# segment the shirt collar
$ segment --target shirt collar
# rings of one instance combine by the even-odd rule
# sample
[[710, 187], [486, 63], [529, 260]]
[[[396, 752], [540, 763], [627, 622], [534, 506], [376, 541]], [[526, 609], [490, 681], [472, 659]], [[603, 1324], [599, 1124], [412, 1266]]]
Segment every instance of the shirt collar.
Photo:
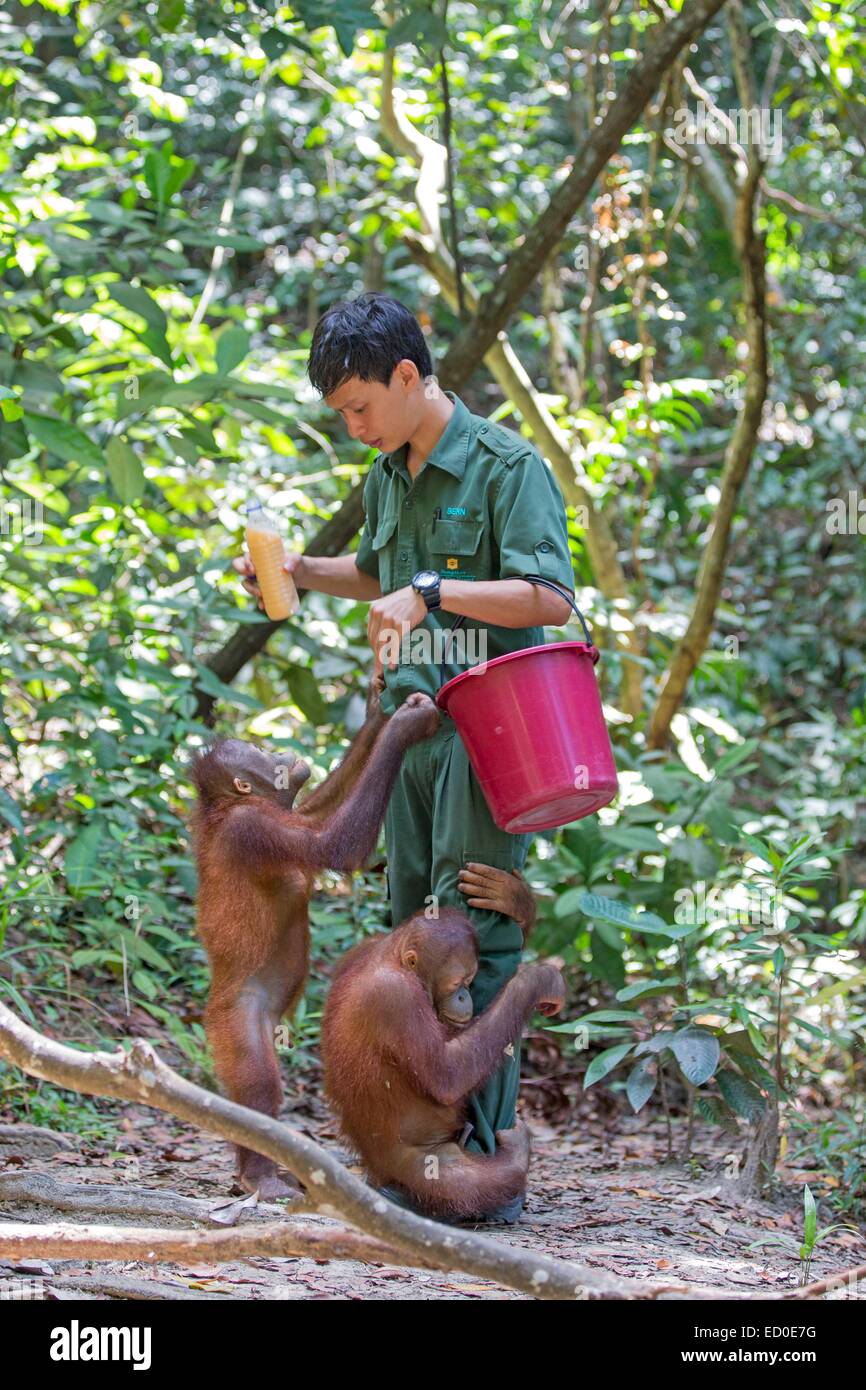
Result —
[[[451, 391], [445, 391], [445, 395], [455, 406], [444, 431], [425, 461], [449, 473], [459, 480], [463, 479], [468, 453], [471, 419], [469, 410], [459, 397]], [[381, 455], [383, 466], [392, 474], [399, 465], [405, 467], [408, 446], [404, 445], [393, 453]]]

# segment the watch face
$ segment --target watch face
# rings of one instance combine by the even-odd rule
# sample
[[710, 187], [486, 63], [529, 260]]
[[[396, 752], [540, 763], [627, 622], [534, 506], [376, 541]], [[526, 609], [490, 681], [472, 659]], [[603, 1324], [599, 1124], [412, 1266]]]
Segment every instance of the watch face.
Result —
[[440, 577], [437, 572], [428, 570], [417, 572], [412, 584], [423, 587], [435, 584], [439, 581]]

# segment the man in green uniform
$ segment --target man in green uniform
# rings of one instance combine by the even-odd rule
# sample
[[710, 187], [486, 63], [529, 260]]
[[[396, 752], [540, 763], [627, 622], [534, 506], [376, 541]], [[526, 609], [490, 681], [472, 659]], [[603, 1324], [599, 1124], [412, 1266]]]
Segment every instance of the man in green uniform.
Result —
[[[328, 405], [340, 413], [351, 435], [378, 449], [364, 488], [366, 521], [357, 552], [336, 558], [291, 555], [286, 563], [300, 587], [372, 603], [367, 634], [378, 661], [384, 659], [383, 709], [391, 714], [414, 690], [435, 696], [442, 682], [467, 666], [455, 663], [444, 633], [462, 615], [468, 659], [485, 660], [544, 642], [543, 624], [564, 624], [572, 610], [567, 599], [520, 576], [540, 575], [572, 593], [573, 577], [563, 499], [556, 480], [534, 447], [513, 431], [471, 413], [457, 395], [439, 390], [421, 329], [407, 308], [385, 295], [364, 294], [357, 300], [335, 304], [316, 325], [308, 374]], [[444, 715], [437, 735], [407, 751], [386, 813], [385, 832], [393, 926], [423, 906], [461, 905], [473, 918], [480, 946], [479, 970], [471, 989], [476, 1012], [482, 1011], [517, 969], [523, 941], [519, 924], [502, 913], [466, 906], [464, 865], [478, 861], [506, 870], [523, 868], [531, 836], [509, 834], [496, 827], [452, 720]], [[495, 1152], [495, 1131], [514, 1127], [519, 1075], [519, 1040], [511, 1056], [469, 1103], [473, 1131], [465, 1147], [486, 1154]], [[502, 1219], [517, 1219], [518, 1204]], [[236, 565], [250, 575], [248, 561]]]

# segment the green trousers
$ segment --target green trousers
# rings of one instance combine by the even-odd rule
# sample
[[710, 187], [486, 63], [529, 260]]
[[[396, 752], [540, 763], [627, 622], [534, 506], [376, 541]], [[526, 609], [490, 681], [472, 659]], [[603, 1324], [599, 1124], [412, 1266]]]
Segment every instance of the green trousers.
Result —
[[[500, 913], [471, 908], [457, 886], [459, 870], [471, 860], [507, 870], [524, 868], [531, 835], [511, 835], [496, 826], [452, 720], [445, 715], [435, 736], [407, 749], [387, 808], [385, 828], [392, 926], [428, 905], [433, 897], [438, 906], [458, 906], [466, 912], [475, 926], [480, 948], [479, 969], [471, 988], [475, 1014], [482, 1012], [516, 970], [521, 959], [522, 933], [516, 922]], [[514, 1054], [469, 1101], [468, 1119], [474, 1128], [465, 1148], [490, 1155], [495, 1151], [495, 1132], [515, 1125], [520, 1063], [519, 1039], [514, 1040]]]

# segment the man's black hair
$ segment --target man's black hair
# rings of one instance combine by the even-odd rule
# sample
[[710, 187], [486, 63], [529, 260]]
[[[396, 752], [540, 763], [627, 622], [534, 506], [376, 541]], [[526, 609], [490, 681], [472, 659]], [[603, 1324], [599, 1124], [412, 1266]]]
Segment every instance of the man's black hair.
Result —
[[351, 377], [389, 384], [395, 367], [404, 358], [414, 362], [423, 381], [433, 373], [432, 360], [419, 324], [411, 312], [397, 300], [381, 293], [367, 292], [352, 300], [340, 301], [331, 306], [316, 323], [308, 363], [308, 377], [323, 398], [329, 396]]

